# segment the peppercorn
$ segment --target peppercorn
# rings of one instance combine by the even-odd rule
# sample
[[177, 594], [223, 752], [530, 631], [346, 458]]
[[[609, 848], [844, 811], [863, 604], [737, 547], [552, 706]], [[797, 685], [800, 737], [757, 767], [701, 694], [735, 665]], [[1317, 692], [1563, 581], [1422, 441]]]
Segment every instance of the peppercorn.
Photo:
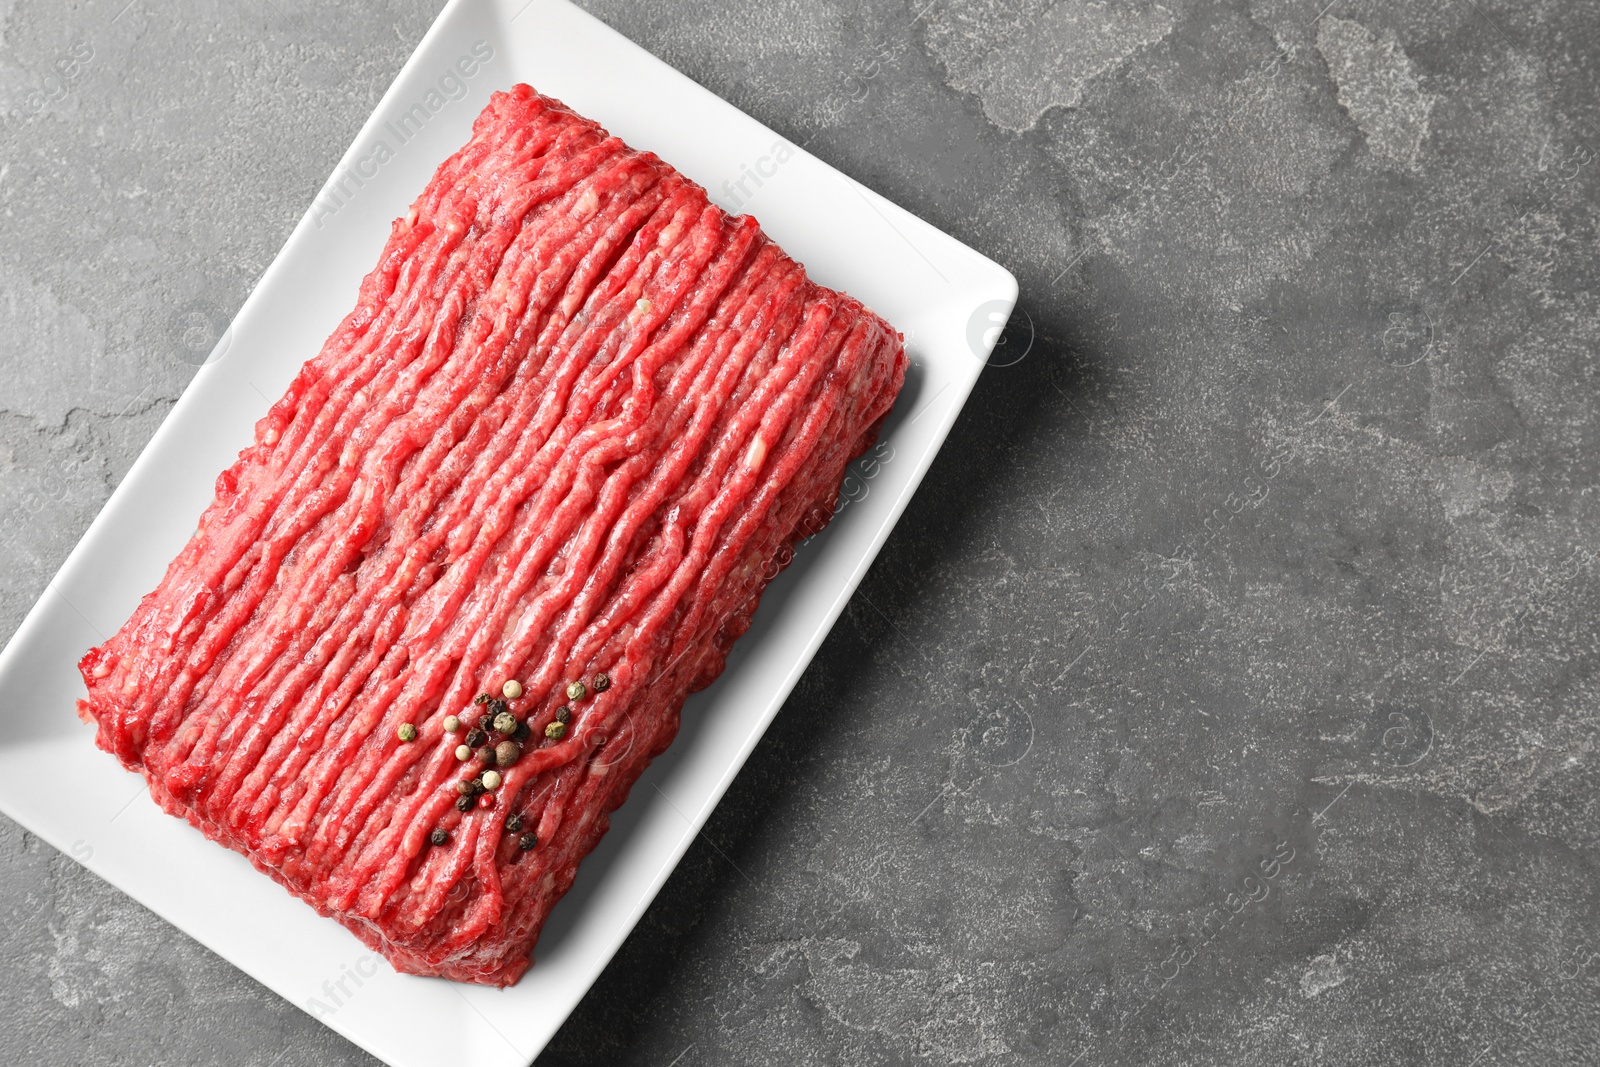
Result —
[[596, 693], [602, 692], [609, 688], [611, 681], [608, 674], [604, 672], [599, 672], [594, 675], [592, 682], [592, 687]]
[[525, 741], [531, 736], [531, 729], [525, 721], [519, 723], [517, 729], [513, 735], [514, 739], [518, 741]]
[[502, 692], [505, 698], [513, 700], [520, 698], [523, 694], [523, 688], [520, 682], [516, 680], [507, 680], [502, 687]]
[[465, 795], [471, 795], [475, 793], [475, 781], [468, 779], [462, 779], [457, 782], [456, 787], [458, 793]]
[[495, 757], [496, 765], [500, 767], [506, 767], [516, 762], [520, 755], [521, 749], [513, 742], [508, 740], [500, 743], [495, 749]]
[[488, 739], [488, 734], [480, 727], [473, 727], [466, 736], [465, 741], [466, 745], [474, 749], [478, 748], [486, 743]]
[[458, 732], [461, 726], [461, 721], [458, 716], [451, 715], [446, 717], [443, 723], [443, 728], [445, 732], [450, 733]]
[[531, 850], [537, 846], [537, 837], [533, 832], [524, 833], [519, 837], [518, 844], [519, 849], [523, 851], [527, 851]]
[[457, 810], [465, 813], [471, 811], [474, 805], [474, 798], [471, 794], [458, 797], [455, 803]]
[[486, 790], [491, 791], [499, 787], [502, 783], [501, 775], [497, 771], [490, 770], [484, 772], [482, 776], [483, 784]]
[[485, 719], [491, 721], [501, 715], [509, 712], [509, 705], [505, 700], [498, 698], [494, 698], [489, 702]]
[[449, 839], [449, 833], [445, 830], [441, 828], [435, 828], [430, 835], [430, 840], [433, 845], [438, 846], [442, 846], [448, 843]]
[[481, 794], [485, 791], [485, 786], [480, 776], [471, 780], [471, 785], [472, 789], [471, 794], [475, 797]]
[[558, 721], [553, 721], [546, 726], [544, 732], [546, 737], [552, 740], [558, 740], [563, 736], [566, 731], [566, 724]]
[[463, 744], [457, 747], [455, 751], [456, 758], [461, 761], [469, 760], [472, 756], [473, 750], [470, 746]]
[[495, 798], [493, 793], [486, 793], [477, 798], [477, 804], [480, 809], [490, 809], [495, 803]]
[[493, 722], [493, 726], [496, 732], [508, 735], [514, 733], [519, 721], [508, 711], [496, 715]]
[[572, 681], [566, 688], [566, 695], [569, 700], [576, 701], [582, 700], [586, 694], [587, 690], [585, 684], [581, 681]]
[[521, 831], [523, 824], [523, 819], [521, 813], [513, 813], [507, 817], [505, 824], [505, 828], [507, 832], [515, 833]]
[[479, 758], [483, 765], [487, 767], [492, 767], [495, 762], [495, 747], [490, 745], [485, 745], [478, 753]]
[[417, 736], [416, 727], [411, 723], [407, 722], [400, 724], [397, 730], [397, 735], [400, 741], [408, 743], [414, 741]]
[[555, 720], [563, 724], [569, 724], [571, 717], [571, 709], [566, 706], [562, 706], [555, 712]]
[[492, 695], [488, 693], [481, 693], [475, 697], [473, 703], [477, 705], [487, 704], [492, 699]]

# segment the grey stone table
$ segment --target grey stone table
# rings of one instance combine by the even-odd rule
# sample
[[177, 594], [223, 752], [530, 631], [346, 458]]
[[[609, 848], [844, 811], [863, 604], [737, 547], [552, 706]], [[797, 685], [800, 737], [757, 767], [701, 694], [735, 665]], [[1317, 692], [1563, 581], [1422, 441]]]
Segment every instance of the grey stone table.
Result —
[[[570, 1064], [1580, 1064], [1600, 1062], [1600, 730], [1596, 233], [1600, 138], [1600, 26], [1581, 0], [1259, 0], [1147, 2], [880, 0], [869, 5], [593, 1], [598, 16], [787, 137], [1013, 269], [1023, 285], [1019, 312], [920, 493], [784, 711], [661, 896], [540, 1062]], [[369, 0], [328, 8], [308, 0], [0, 0], [0, 539], [0, 633], [9, 635], [157, 425], [436, 13], [428, 2]], [[0, 830], [0, 1060], [32, 1064], [367, 1064], [371, 1059], [17, 827]]]

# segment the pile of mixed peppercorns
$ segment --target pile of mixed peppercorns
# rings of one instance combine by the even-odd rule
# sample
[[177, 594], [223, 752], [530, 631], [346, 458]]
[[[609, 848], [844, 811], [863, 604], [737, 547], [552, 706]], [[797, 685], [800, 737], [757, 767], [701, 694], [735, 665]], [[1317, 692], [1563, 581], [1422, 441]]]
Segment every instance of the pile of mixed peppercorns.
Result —
[[[495, 805], [495, 791], [502, 785], [503, 777], [497, 768], [508, 768], [521, 757], [523, 746], [532, 735], [532, 728], [513, 711], [510, 702], [521, 699], [525, 692], [520, 682], [513, 679], [503, 683], [500, 697], [485, 692], [474, 699], [474, 704], [484, 708], [475, 725], [469, 725], [458, 715], [447, 716], [443, 723], [444, 735], [453, 736], [466, 727], [465, 739], [455, 749], [456, 758], [464, 763], [477, 757], [484, 768], [478, 775], [457, 781], [457, 809], [465, 815], [475, 808], [487, 809]], [[588, 686], [581, 680], [570, 682], [564, 691], [573, 704], [583, 700], [590, 692], [603, 693], [610, 685], [609, 676], [602, 672], [594, 675]], [[564, 736], [572, 716], [572, 706], [565, 705], [558, 708], [543, 731], [545, 738], [556, 742]], [[520, 833], [524, 819], [520, 813], [513, 813], [506, 818], [505, 828], [508, 833]], [[534, 832], [521, 832], [517, 844], [522, 851], [532, 850], [538, 843]], [[399, 728], [399, 740], [409, 743], [417, 737], [415, 726], [407, 722]], [[436, 845], [447, 844], [451, 836], [444, 829], [434, 829], [429, 840]]]

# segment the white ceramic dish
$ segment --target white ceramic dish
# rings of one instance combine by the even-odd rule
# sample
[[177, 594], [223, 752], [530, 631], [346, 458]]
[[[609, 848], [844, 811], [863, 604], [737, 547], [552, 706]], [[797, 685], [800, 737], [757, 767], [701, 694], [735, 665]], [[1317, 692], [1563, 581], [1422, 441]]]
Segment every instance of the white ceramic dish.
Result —
[[[452, 0], [421, 43], [225, 336], [0, 657], [0, 809], [262, 982], [395, 1067], [523, 1066], [543, 1048], [633, 927], [763, 733], [879, 549], [948, 432], [1016, 298], [1011, 274], [810, 156], [562, 0]], [[906, 333], [915, 362], [874, 464], [853, 474], [846, 507], [772, 588], [720, 681], [690, 701], [677, 743], [647, 773], [545, 928], [534, 966], [517, 986], [503, 991], [399, 975], [335, 922], [320, 917], [235, 855], [155, 807], [139, 780], [97, 749], [72, 709], [83, 688], [74, 665], [83, 652], [117, 629], [181, 547], [212, 495], [214, 475], [246, 444], [257, 419], [353, 303], [359, 280], [375, 261], [389, 228], [444, 158], [462, 143], [491, 92], [523, 80], [561, 99], [639, 148], [652, 150], [707, 188], [724, 207], [748, 212], [821, 283], [855, 294]]]

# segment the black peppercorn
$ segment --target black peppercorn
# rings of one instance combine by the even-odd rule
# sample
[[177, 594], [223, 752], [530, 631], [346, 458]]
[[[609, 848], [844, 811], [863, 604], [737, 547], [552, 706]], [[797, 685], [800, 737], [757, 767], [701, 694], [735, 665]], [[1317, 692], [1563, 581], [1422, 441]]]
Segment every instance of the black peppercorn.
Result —
[[518, 846], [521, 851], [529, 851], [536, 847], [538, 842], [535, 834], [531, 832], [521, 834], [518, 840]]
[[597, 693], [605, 691], [610, 686], [610, 678], [605, 672], [600, 672], [595, 674], [592, 680], [592, 688]]
[[472, 793], [458, 797], [456, 804], [456, 809], [464, 813], [470, 811], [474, 804], [474, 799]]
[[465, 743], [470, 747], [475, 749], [483, 745], [488, 741], [488, 733], [480, 727], [473, 727], [466, 736]]
[[433, 845], [438, 846], [442, 846], [449, 842], [449, 835], [447, 831], [441, 828], [435, 828], [430, 835], [430, 840]]

